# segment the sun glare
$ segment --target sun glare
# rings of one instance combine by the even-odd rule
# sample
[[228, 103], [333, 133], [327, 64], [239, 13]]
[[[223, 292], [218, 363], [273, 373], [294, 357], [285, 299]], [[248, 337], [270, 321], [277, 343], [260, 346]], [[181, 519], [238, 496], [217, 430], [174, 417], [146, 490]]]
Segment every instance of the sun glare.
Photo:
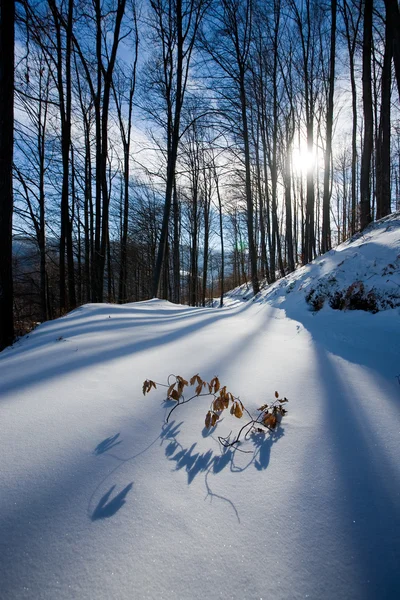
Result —
[[299, 175], [306, 174], [314, 169], [316, 162], [316, 158], [314, 154], [306, 150], [293, 150], [293, 167], [295, 172]]

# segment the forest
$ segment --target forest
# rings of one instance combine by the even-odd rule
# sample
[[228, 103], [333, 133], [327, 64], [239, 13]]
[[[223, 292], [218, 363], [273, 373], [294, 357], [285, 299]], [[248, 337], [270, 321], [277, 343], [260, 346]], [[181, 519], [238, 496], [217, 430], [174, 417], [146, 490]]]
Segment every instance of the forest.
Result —
[[41, 322], [58, 317], [85, 303], [128, 303], [156, 297], [194, 306], [222, 305], [224, 292], [248, 281], [254, 293], [364, 229], [371, 222], [400, 209], [400, 14], [397, 0], [171, 0], [0, 0], [0, 350]]

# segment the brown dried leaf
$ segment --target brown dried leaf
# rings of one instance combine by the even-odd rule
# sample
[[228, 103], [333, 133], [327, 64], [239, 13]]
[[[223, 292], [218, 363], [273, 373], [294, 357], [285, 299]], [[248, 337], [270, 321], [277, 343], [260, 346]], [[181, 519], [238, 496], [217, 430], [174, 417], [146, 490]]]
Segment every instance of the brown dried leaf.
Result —
[[217, 376], [216, 376], [211, 380], [210, 385], [214, 390], [214, 393], [216, 393], [218, 392], [220, 388], [220, 384], [219, 380]]
[[279, 398], [279, 394], [276, 390], [275, 392], [275, 397], [278, 398]]
[[234, 413], [235, 417], [240, 418], [243, 416], [243, 412], [242, 408], [238, 402], [233, 404], [234, 408]]
[[145, 380], [143, 384], [142, 391], [144, 396], [145, 395], [150, 391], [153, 386], [156, 390], [156, 385], [154, 381], [150, 380]]
[[216, 398], [213, 402], [213, 410], [218, 411], [223, 410], [224, 407], [220, 398]]
[[277, 419], [275, 415], [271, 414], [266, 414], [266, 415], [263, 420], [263, 422], [265, 426], [271, 428], [269, 429], [273, 429], [276, 427], [277, 423]]
[[219, 415], [215, 413], [213, 413], [211, 419], [211, 426], [214, 427], [216, 423], [219, 418]]
[[199, 382], [195, 390], [195, 394], [198, 396], [201, 393], [202, 389], [202, 384], [200, 383]]
[[174, 383], [170, 385], [167, 392], [167, 396], [168, 398], [171, 397], [172, 391], [174, 389], [175, 383]]
[[206, 415], [205, 422], [205, 426], [208, 430], [210, 428], [211, 424], [211, 411], [208, 411]]
[[170, 398], [176, 401], [178, 401], [180, 397], [180, 395], [177, 390], [173, 390], [170, 395]]
[[197, 377], [198, 377], [198, 374], [194, 375], [190, 380], [190, 386], [194, 385], [195, 382]]

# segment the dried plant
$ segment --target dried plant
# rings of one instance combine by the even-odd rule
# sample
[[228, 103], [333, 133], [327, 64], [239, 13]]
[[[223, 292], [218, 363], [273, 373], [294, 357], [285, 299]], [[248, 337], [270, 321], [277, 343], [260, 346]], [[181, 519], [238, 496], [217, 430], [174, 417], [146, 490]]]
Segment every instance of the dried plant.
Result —
[[[151, 380], [146, 380], [143, 384], [143, 395], [160, 386], [168, 388], [166, 400], [174, 400], [175, 404], [169, 412], [166, 418], [167, 424], [173, 411], [181, 405], [201, 396], [211, 396], [211, 403], [205, 417], [205, 427], [209, 429], [215, 427], [224, 411], [229, 410], [230, 414], [240, 419], [246, 414], [249, 419], [241, 428], [233, 440], [230, 440], [231, 434], [226, 437], [218, 437], [221, 444], [226, 447], [231, 447], [239, 444], [242, 438], [246, 439], [253, 433], [267, 433], [276, 429], [282, 418], [287, 412], [283, 405], [289, 401], [286, 397], [280, 398], [279, 393], [275, 391], [275, 399], [269, 404], [262, 405], [258, 410], [258, 414], [255, 418], [244, 406], [241, 400], [228, 391], [226, 386], [222, 386], [216, 375], [209, 383], [196, 374], [189, 381], [178, 375], [169, 375], [167, 384], [157, 383]], [[184, 391], [194, 388], [194, 393], [185, 398]]]

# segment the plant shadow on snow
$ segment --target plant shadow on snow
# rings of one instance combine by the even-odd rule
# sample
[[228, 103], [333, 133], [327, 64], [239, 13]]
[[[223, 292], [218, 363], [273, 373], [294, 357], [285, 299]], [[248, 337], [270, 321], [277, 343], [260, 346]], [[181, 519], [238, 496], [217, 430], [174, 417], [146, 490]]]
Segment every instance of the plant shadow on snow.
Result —
[[93, 521], [112, 517], [119, 511], [126, 502], [125, 498], [132, 488], [133, 486], [133, 481], [124, 488], [124, 489], [111, 499], [110, 498], [115, 489], [116, 485], [111, 486], [111, 488], [103, 495], [95, 509], [92, 514], [91, 519]]
[[111, 436], [105, 439], [100, 443], [97, 445], [94, 451], [94, 454], [99, 455], [104, 453], [118, 445], [122, 443], [122, 440], [117, 441], [120, 435], [120, 433], [118, 433], [113, 436]]
[[[168, 459], [176, 463], [175, 470], [186, 469], [189, 486], [198, 474], [205, 473], [208, 496], [216, 496], [227, 501], [233, 506], [232, 502], [212, 492], [208, 480], [209, 474], [216, 475], [228, 467], [234, 473], [240, 473], [252, 466], [260, 471], [266, 469], [269, 465], [272, 447], [284, 434], [284, 428], [280, 425], [277, 430], [265, 434], [257, 433], [251, 434], [245, 442], [240, 444], [242, 447], [226, 447], [220, 445], [221, 452], [217, 454], [210, 449], [204, 452], [196, 451], [197, 442], [186, 448], [180, 443], [178, 438], [183, 421], [178, 423], [174, 421], [164, 425], [161, 435], [161, 445], [166, 441], [165, 454]], [[207, 438], [214, 433], [216, 428], [209, 430], [203, 429], [203, 437]], [[243, 450], [243, 445], [247, 448], [253, 448]], [[240, 455], [240, 461], [237, 460]]]

